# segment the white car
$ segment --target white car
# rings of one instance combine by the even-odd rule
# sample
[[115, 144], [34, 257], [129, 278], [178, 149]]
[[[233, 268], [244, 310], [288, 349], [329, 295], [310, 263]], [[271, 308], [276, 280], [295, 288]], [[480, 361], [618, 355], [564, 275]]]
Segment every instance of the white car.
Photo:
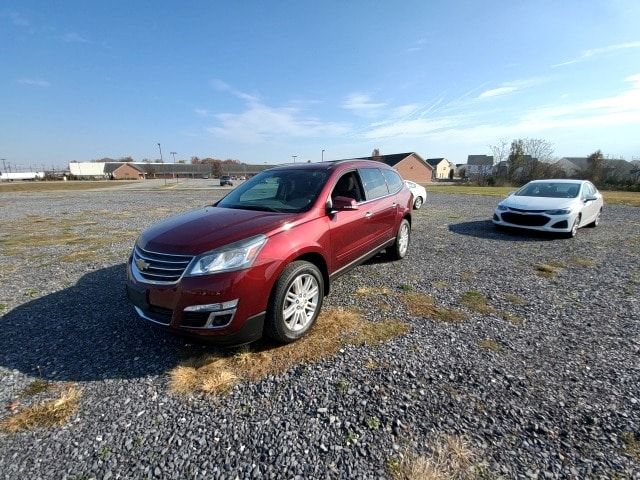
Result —
[[493, 215], [493, 223], [498, 226], [530, 229], [540, 231], [561, 233], [568, 237], [575, 237], [579, 228], [585, 226], [596, 227], [599, 223], [603, 205], [602, 196], [591, 182], [582, 180], [556, 179], [558, 180], [536, 180], [528, 183], [499, 203]]
[[405, 183], [413, 195], [414, 200], [413, 209], [420, 209], [424, 202], [426, 201], [427, 195], [426, 189], [420, 185], [408, 180], [405, 180]]

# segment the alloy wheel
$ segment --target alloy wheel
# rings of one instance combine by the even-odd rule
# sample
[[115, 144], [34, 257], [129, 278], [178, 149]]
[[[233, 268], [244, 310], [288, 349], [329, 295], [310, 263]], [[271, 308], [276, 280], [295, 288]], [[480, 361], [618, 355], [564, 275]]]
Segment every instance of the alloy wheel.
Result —
[[405, 255], [408, 248], [409, 242], [409, 226], [407, 223], [403, 223], [400, 228], [397, 240], [398, 244], [398, 250], [401, 256]]
[[282, 308], [282, 313], [285, 324], [292, 331], [299, 331], [305, 329], [312, 320], [318, 307], [319, 287], [316, 279], [312, 274], [304, 273], [296, 277], [290, 285], [285, 296]]

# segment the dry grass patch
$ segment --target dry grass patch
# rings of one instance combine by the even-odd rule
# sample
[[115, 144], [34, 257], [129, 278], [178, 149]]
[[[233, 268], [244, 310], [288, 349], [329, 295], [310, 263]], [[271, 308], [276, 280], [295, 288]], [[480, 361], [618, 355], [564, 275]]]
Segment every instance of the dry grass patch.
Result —
[[406, 323], [392, 320], [373, 322], [364, 320], [357, 311], [343, 309], [324, 310], [309, 334], [294, 343], [275, 347], [256, 346], [252, 348], [243, 348], [230, 355], [210, 355], [188, 360], [170, 371], [170, 387], [173, 392], [184, 394], [195, 392], [202, 392], [211, 394], [223, 393], [240, 381], [256, 381], [268, 375], [283, 372], [300, 363], [317, 361], [335, 354], [344, 344], [359, 345], [368, 344], [372, 346], [408, 332], [409, 327]]
[[449, 323], [460, 323], [466, 319], [466, 315], [462, 312], [458, 310], [437, 306], [429, 294], [415, 293], [407, 293], [402, 297], [409, 311], [412, 315], [432, 318], [438, 320]]
[[50, 390], [54, 385], [53, 383], [42, 379], [36, 379], [33, 381], [20, 392], [19, 397], [26, 397], [36, 395], [43, 392]]
[[112, 188], [120, 185], [116, 182], [106, 180], [104, 181], [70, 181], [64, 182], [60, 181], [28, 182], [22, 182], [0, 183], [0, 193], [7, 192], [27, 192], [50, 191], [69, 191], [88, 190], [100, 188]]
[[461, 281], [466, 282], [468, 282], [472, 280], [475, 276], [475, 272], [471, 271], [463, 271], [460, 275], [460, 277]]
[[456, 436], [445, 436], [436, 442], [431, 454], [427, 456], [421, 456], [413, 454], [406, 454], [401, 460], [395, 459], [390, 460], [387, 465], [392, 477], [396, 480], [436, 480], [473, 479], [480, 478], [486, 470], [486, 466], [479, 462], [476, 455], [464, 438]]
[[495, 309], [489, 305], [488, 305], [486, 297], [477, 291], [472, 290], [464, 293], [461, 298], [461, 303], [470, 309], [479, 313], [486, 314], [490, 314], [495, 313]]
[[624, 432], [621, 436], [625, 446], [625, 452], [631, 457], [640, 462], [640, 440], [634, 433], [630, 432]]
[[50, 427], [62, 425], [77, 409], [81, 392], [73, 385], [64, 388], [59, 398], [43, 401], [34, 405], [24, 408], [4, 419], [0, 423], [0, 430], [12, 433], [42, 427]]
[[559, 271], [565, 267], [563, 264], [556, 262], [552, 262], [547, 264], [545, 263], [535, 264], [534, 266], [536, 273], [540, 276], [547, 278], [553, 278]]
[[487, 338], [479, 342], [479, 346], [483, 349], [488, 350], [495, 352], [501, 351], [502, 347], [502, 346], [499, 342], [494, 339], [490, 338]]
[[597, 266], [596, 262], [590, 259], [583, 257], [575, 256], [570, 258], [570, 263], [573, 265], [581, 267], [590, 268]]
[[521, 296], [516, 294], [506, 294], [505, 296], [505, 300], [515, 305], [526, 305], [527, 301]]
[[500, 317], [504, 320], [514, 325], [521, 325], [524, 323], [523, 322], [522, 318], [516, 315], [509, 312], [500, 312]]
[[361, 287], [356, 290], [356, 295], [366, 297], [370, 296], [387, 295], [391, 294], [390, 288], [384, 287], [380, 287], [364, 286], [366, 287]]

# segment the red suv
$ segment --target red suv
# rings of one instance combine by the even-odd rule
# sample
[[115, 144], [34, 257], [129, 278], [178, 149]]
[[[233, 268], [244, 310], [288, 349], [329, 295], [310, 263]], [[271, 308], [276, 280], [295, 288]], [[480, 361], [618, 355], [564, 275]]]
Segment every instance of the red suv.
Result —
[[410, 238], [412, 195], [396, 171], [382, 163], [363, 160], [347, 160], [315, 164], [288, 165], [267, 170], [245, 182], [215, 204], [172, 217], [151, 227], [138, 238], [127, 266], [127, 293], [138, 314], [145, 319], [174, 331], [208, 338], [216, 343], [237, 345], [254, 341], [266, 334], [279, 342], [291, 342], [301, 337], [311, 328], [321, 309], [324, 296], [328, 294], [331, 280], [385, 249], [391, 258], [400, 259], [406, 255]]

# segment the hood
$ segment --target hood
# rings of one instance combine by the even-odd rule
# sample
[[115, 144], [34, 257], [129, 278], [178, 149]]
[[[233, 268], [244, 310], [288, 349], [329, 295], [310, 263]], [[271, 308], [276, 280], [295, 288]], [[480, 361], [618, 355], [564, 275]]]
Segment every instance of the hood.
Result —
[[521, 196], [511, 195], [501, 202], [502, 205], [515, 208], [529, 210], [548, 210], [568, 208], [574, 205], [580, 199], [576, 198], [559, 198], [537, 197]]
[[154, 225], [145, 231], [138, 240], [138, 245], [145, 250], [171, 254], [197, 255], [233, 242], [261, 234], [269, 235], [297, 216], [293, 214], [211, 207], [205, 207], [169, 218]]

